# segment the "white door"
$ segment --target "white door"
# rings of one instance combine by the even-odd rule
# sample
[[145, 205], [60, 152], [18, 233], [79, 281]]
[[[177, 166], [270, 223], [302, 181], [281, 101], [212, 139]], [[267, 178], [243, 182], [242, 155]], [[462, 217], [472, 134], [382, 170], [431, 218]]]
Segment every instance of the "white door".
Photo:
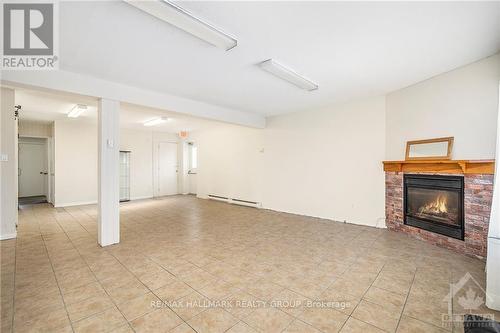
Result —
[[41, 196], [46, 194], [46, 184], [48, 171], [46, 168], [46, 147], [45, 143], [31, 142], [19, 142], [19, 197]]
[[189, 169], [188, 173], [189, 185], [189, 193], [192, 194], [197, 194], [197, 184], [196, 182], [197, 178], [198, 158], [198, 151], [197, 146], [195, 146], [192, 142], [189, 146]]
[[159, 183], [158, 194], [161, 196], [178, 194], [178, 173], [177, 150], [177, 144], [168, 142], [161, 142], [158, 146], [158, 165]]

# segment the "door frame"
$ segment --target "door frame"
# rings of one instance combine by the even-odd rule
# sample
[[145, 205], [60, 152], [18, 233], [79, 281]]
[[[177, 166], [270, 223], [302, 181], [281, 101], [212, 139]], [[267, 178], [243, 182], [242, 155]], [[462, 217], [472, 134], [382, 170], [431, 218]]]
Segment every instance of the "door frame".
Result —
[[[54, 142], [53, 138], [48, 136], [23, 135], [19, 135], [17, 149], [23, 138], [28, 139], [45, 139], [46, 154], [47, 162], [47, 173], [46, 184], [47, 184], [45, 193], [47, 201], [52, 204], [54, 200], [55, 196], [55, 177], [54, 166], [55, 164], [54, 159], [55, 155]], [[18, 161], [18, 178], [19, 176], [19, 151], [17, 155]], [[19, 194], [19, 183], [18, 185], [18, 196]]]
[[160, 144], [165, 143], [176, 144], [177, 168], [177, 187], [176, 194], [180, 194], [179, 187], [180, 182], [179, 179], [180, 172], [179, 171], [179, 142], [172, 140], [160, 140], [154, 142], [153, 153], [153, 197], [161, 197], [159, 186], [160, 178], [160, 173], [159, 166], [160, 168], [159, 160], [159, 156]]

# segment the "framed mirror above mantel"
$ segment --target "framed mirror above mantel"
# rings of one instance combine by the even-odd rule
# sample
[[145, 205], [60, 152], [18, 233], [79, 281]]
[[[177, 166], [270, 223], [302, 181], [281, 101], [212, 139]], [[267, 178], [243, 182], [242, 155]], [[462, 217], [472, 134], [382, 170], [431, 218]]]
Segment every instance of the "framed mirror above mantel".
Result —
[[441, 138], [407, 141], [406, 146], [405, 161], [383, 161], [384, 167], [384, 171], [389, 172], [437, 173], [460, 174], [494, 174], [494, 170], [495, 160], [451, 160], [454, 137], [443, 137]]
[[444, 137], [442, 138], [436, 138], [432, 139], [418, 140], [408, 141], [406, 145], [406, 149], [405, 160], [447, 160], [451, 159], [454, 137]]

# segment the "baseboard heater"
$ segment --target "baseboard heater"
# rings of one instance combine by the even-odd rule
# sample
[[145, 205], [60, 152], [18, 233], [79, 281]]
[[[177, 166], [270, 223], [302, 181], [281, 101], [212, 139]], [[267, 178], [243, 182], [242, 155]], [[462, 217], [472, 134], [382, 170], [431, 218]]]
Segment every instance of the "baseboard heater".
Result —
[[244, 206], [260, 208], [261, 207], [260, 203], [253, 201], [246, 200], [235, 198], [231, 198], [212, 194], [208, 194], [209, 199], [214, 200], [225, 202], [232, 204], [240, 205]]

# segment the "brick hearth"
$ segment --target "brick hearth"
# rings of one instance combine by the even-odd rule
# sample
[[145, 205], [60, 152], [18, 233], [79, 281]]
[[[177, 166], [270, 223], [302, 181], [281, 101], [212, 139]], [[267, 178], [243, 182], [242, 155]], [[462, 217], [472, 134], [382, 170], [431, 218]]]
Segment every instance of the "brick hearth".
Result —
[[486, 258], [488, 228], [491, 206], [493, 190], [493, 180], [494, 176], [490, 174], [464, 174], [464, 205], [465, 227], [465, 237], [464, 241], [459, 240], [410, 226], [404, 224], [403, 219], [404, 214], [403, 209], [403, 172], [392, 172], [388, 171], [385, 178], [386, 184], [386, 224], [389, 229], [395, 231], [404, 232], [418, 239], [424, 240], [438, 246], [450, 249], [466, 255], [482, 258]]

